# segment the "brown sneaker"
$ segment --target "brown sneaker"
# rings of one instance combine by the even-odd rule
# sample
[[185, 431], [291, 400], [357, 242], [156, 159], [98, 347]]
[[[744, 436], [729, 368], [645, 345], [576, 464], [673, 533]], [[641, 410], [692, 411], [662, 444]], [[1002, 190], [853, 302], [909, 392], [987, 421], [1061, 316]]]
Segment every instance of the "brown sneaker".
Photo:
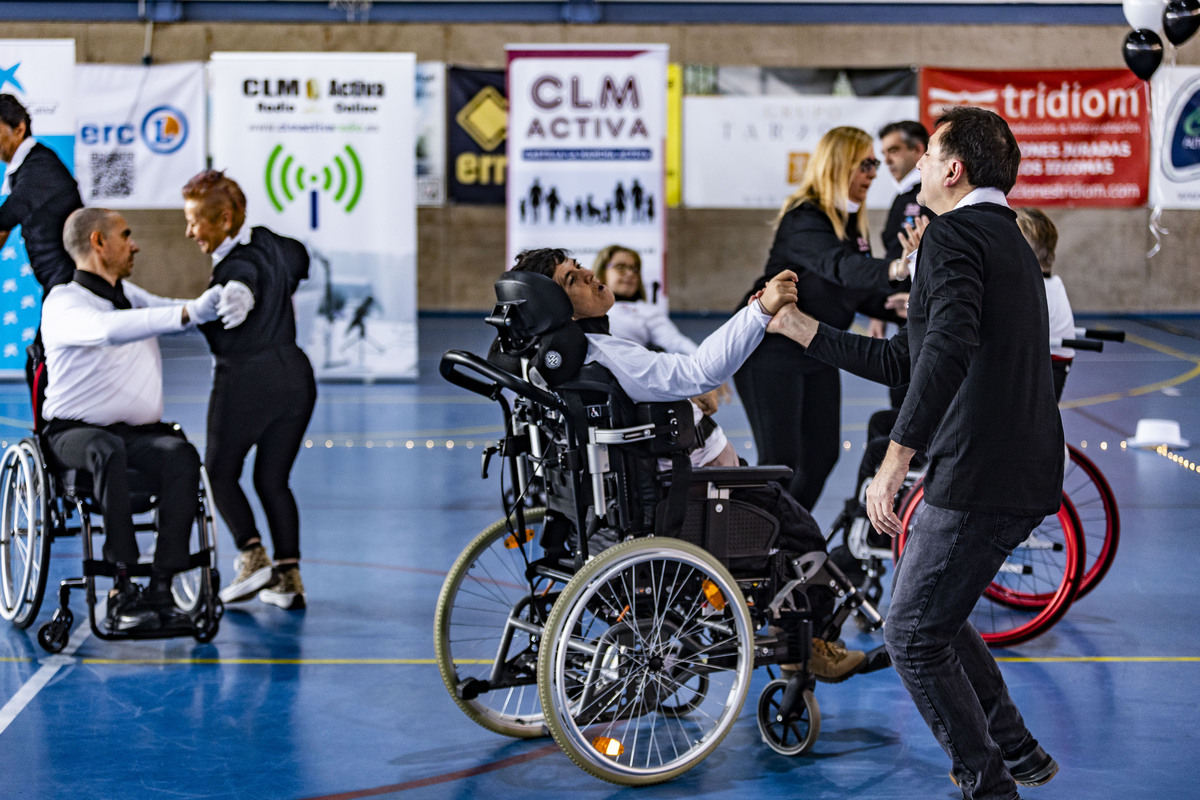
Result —
[[845, 680], [859, 670], [865, 662], [866, 657], [863, 651], [849, 650], [837, 643], [814, 638], [812, 642], [813, 648], [809, 663], [810, 672], [820, 681], [835, 683]]
[[304, 588], [298, 566], [293, 566], [289, 568], [279, 570], [278, 579], [273, 585], [259, 592], [258, 596], [260, 601], [288, 610], [298, 610], [306, 607]]
[[227, 604], [250, 599], [263, 588], [270, 585], [274, 579], [272, 563], [264, 548], [260, 545], [255, 545], [240, 553], [235, 559], [234, 564], [236, 574], [233, 580], [219, 594], [221, 601]]

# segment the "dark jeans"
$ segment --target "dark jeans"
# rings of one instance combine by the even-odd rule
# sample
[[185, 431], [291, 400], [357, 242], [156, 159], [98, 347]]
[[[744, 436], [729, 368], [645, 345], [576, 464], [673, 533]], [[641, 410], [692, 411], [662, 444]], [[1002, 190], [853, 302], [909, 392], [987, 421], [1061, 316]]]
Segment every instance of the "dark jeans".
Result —
[[1016, 785], [1004, 764], [1004, 758], [1021, 757], [1036, 745], [1009, 693], [996, 662], [967, 617], [1009, 553], [1025, 539], [1042, 518], [947, 510], [924, 504], [917, 513], [894, 577], [894, 588], [885, 630], [886, 646], [896, 670], [930, 729], [953, 761], [953, 770], [967, 800], [1011, 800], [1018, 797]]
[[137, 564], [139, 555], [132, 519], [128, 469], [134, 469], [145, 477], [148, 487], [159, 497], [157, 542], [153, 564], [155, 571], [174, 573], [188, 569], [191, 529], [197, 514], [200, 461], [195, 449], [183, 436], [164, 423], [136, 426], [118, 424], [102, 427], [67, 421], [51, 421], [47, 426], [46, 443], [52, 457], [61, 467], [86, 471], [92, 476], [93, 497], [101, 507], [106, 535], [103, 550], [105, 559], [114, 563]]
[[290, 471], [295, 460], [316, 401], [316, 386], [310, 362], [298, 347], [283, 347], [260, 353], [236, 362], [218, 361], [209, 407], [205, 462], [215, 502], [239, 549], [245, 549], [249, 541], [260, 537], [251, 507], [239, 483], [244, 462], [252, 446], [257, 448], [253, 476], [254, 485], [267, 519], [276, 561], [300, 559], [298, 509], [289, 485]]
[[782, 359], [760, 347], [734, 375], [735, 384], [746, 411], [756, 445], [759, 465], [784, 465], [793, 469], [793, 478], [784, 488], [805, 508], [811, 510], [815, 505], [840, 453], [841, 445], [840, 416], [841, 391], [839, 370], [806, 357], [799, 365], [792, 360]]

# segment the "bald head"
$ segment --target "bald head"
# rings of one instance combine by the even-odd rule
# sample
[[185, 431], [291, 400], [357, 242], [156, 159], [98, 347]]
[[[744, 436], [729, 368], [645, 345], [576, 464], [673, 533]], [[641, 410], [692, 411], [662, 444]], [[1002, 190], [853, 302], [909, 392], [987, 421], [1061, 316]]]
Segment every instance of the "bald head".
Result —
[[76, 210], [69, 215], [64, 225], [63, 238], [64, 247], [78, 265], [86, 262], [91, 252], [91, 236], [94, 231], [105, 235], [109, 233], [117, 216], [116, 212], [107, 209], [94, 207], [84, 207]]

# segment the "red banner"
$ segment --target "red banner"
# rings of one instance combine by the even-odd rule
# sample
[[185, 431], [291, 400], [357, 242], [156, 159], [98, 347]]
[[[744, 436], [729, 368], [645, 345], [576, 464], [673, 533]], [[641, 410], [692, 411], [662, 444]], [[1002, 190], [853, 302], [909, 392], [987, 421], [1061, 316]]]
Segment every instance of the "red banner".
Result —
[[971, 105], [991, 109], [1006, 119], [1020, 145], [1022, 157], [1018, 182], [1008, 196], [1013, 205], [1114, 207], [1145, 205], [1148, 195], [1150, 139], [1149, 85], [1126, 70], [972, 71], [923, 68], [920, 81], [921, 120], [930, 129], [943, 110], [953, 105]]

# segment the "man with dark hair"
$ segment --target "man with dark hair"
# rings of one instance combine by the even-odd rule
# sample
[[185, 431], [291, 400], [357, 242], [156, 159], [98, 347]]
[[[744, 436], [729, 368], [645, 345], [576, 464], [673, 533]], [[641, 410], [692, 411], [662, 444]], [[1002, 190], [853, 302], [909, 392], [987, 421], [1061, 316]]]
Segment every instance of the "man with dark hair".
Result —
[[887, 259], [893, 260], [901, 257], [904, 248], [898, 236], [905, 224], [914, 225], [917, 217], [922, 215], [930, 216], [929, 212], [916, 201], [920, 187], [920, 173], [915, 166], [928, 147], [929, 134], [921, 123], [914, 121], [898, 121], [884, 126], [879, 132], [880, 147], [884, 160], [898, 187], [898, 194], [891, 207], [881, 235]]
[[1064, 449], [1050, 366], [1045, 290], [1038, 263], [1004, 197], [1015, 183], [1021, 152], [1004, 119], [988, 110], [957, 106], [940, 119], [919, 166], [922, 176], [920, 202], [939, 215], [923, 231], [905, 326], [890, 341], [860, 337], [826, 326], [792, 308], [784, 308], [770, 326], [807, 347], [810, 355], [868, 378], [893, 385], [912, 378], [884, 459], [867, 492], [867, 512], [876, 530], [896, 536], [901, 527], [892, 505], [915, 453], [926, 451], [925, 503], [912, 523], [896, 575], [884, 638], [892, 661], [925, 720], [953, 761], [952, 777], [969, 800], [1015, 800], [1018, 785], [1039, 786], [1055, 775], [1059, 767], [1030, 734], [985, 643], [968, 620], [970, 613], [1012, 549], [1022, 543], [1045, 515], [1057, 513], [1061, 501]]
[[64, 223], [69, 213], [83, 206], [74, 177], [56, 154], [32, 136], [30, 116], [23, 105], [11, 95], [0, 93], [0, 159], [8, 164], [0, 194], [9, 194], [0, 207], [0, 247], [5, 243], [12, 229], [20, 225], [29, 259], [36, 278], [47, 293], [53, 286], [71, 281], [75, 266], [63, 245], [62, 236]]
[[[50, 457], [59, 467], [86, 471], [91, 476], [94, 496], [102, 508], [105, 535], [104, 558], [115, 566], [115, 587], [108, 604], [108, 626], [116, 632], [144, 632], [190, 625], [190, 620], [175, 608], [170, 587], [173, 574], [189, 568], [189, 541], [196, 508], [201, 463], [193, 446], [162, 420], [163, 400], [161, 356], [155, 337], [217, 319], [222, 288], [215, 286], [193, 301], [163, 299], [124, 281], [131, 274], [138, 247], [122, 215], [104, 208], [81, 208], [67, 217], [62, 237], [77, 266], [72, 279], [49, 290], [42, 310], [47, 379], [44, 437]], [[152, 491], [159, 496], [157, 542], [147, 594], [127, 574], [140, 557], [132, 519], [127, 466], [144, 475]]]
[[[561, 248], [522, 251], [513, 270], [535, 272], [551, 278], [565, 290], [572, 304], [574, 317], [588, 338], [587, 362], [597, 362], [608, 370], [633, 402], [671, 401], [694, 398], [726, 382], [760, 342], [771, 316], [796, 299], [795, 273], [785, 270], [768, 282], [746, 307], [700, 343], [695, 354], [654, 352], [637, 343], [607, 335], [607, 314], [616, 300], [610, 289], [596, 280], [593, 271], [583, 268]], [[766, 487], [738, 490], [735, 496], [771, 511], [780, 523], [779, 549], [802, 554], [826, 549], [823, 534], [809, 513], [777, 483]], [[809, 669], [821, 681], [839, 682], [858, 672], [866, 663], [865, 652], [848, 650], [836, 642], [813, 638]], [[693, 466], [737, 467], [740, 462], [719, 425], [713, 425], [690, 456]], [[813, 595], [813, 613], [818, 623], [834, 611], [834, 597]], [[693, 413], [698, 424], [702, 415], [698, 408]], [[792, 665], [783, 665], [784, 671], [792, 671]]]

